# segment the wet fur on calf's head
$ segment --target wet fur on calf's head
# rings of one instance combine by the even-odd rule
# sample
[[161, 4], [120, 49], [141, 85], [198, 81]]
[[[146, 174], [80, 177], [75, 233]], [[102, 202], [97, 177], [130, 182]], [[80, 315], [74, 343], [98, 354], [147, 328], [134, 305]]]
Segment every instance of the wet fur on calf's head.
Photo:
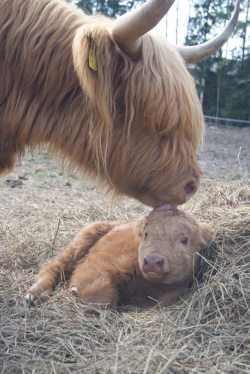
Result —
[[[143, 35], [141, 59], [133, 60], [121, 50], [113, 39], [110, 30], [113, 21], [102, 17], [90, 17], [66, 3], [58, 0], [0, 0], [0, 50], [1, 54], [0, 71], [0, 173], [13, 166], [15, 154], [22, 152], [26, 146], [34, 147], [38, 144], [47, 143], [71, 163], [106, 183], [114, 191], [134, 197], [151, 206], [157, 206], [165, 202], [180, 204], [186, 201], [198, 188], [200, 173], [196, 158], [196, 153], [202, 137], [203, 127], [203, 116], [193, 81], [178, 53], [162, 39], [149, 34]], [[98, 71], [92, 71], [89, 67], [88, 60], [90, 48], [94, 51]]]

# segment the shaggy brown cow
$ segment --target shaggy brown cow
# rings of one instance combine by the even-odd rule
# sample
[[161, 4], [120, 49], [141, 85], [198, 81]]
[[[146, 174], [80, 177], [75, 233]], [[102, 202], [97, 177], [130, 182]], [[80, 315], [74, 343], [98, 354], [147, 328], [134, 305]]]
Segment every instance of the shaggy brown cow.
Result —
[[211, 238], [211, 231], [207, 224], [198, 222], [191, 216], [177, 209], [155, 210], [144, 219], [140, 219], [132, 223], [122, 224], [108, 222], [92, 224], [83, 229], [58, 257], [45, 266], [38, 275], [38, 280], [30, 289], [25, 298], [31, 303], [44, 292], [53, 289], [57, 283], [70, 279], [69, 291], [80, 298], [84, 303], [105, 304], [114, 307], [121, 304], [150, 305], [158, 301], [166, 305], [173, 303], [188, 290], [198, 266], [199, 260], [198, 252], [203, 248], [207, 247]]
[[237, 21], [240, 0], [237, 1], [233, 17], [221, 35], [200, 46], [179, 48], [169, 45], [165, 39], [148, 33], [168, 11], [174, 0], [149, 0], [139, 8], [115, 21], [99, 17], [88, 16], [73, 6], [59, 0], [0, 0], [0, 174], [13, 167], [16, 155], [22, 153], [27, 146], [32, 148], [40, 144], [49, 144], [52, 149], [60, 153], [73, 165], [106, 183], [112, 190], [133, 197], [150, 206], [157, 207], [164, 203], [181, 204], [194, 194], [199, 184], [200, 170], [195, 156], [203, 134], [203, 116], [193, 81], [183, 62], [192, 62], [205, 58], [224, 44], [232, 32]]

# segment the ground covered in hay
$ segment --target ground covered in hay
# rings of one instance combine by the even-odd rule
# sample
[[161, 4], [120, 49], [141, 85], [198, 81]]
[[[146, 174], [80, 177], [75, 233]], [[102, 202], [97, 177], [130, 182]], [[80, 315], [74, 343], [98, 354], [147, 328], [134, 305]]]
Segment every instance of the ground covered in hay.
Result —
[[77, 175], [65, 176], [55, 162], [48, 159], [44, 151], [34, 155], [27, 154], [13, 172], [0, 181], [1, 196], [0, 213], [0, 373], [110, 373], [154, 373], [250, 373], [250, 265], [250, 191], [248, 181], [250, 129], [224, 131], [216, 128], [208, 130], [205, 148], [200, 160], [205, 172], [203, 185], [195, 198], [184, 207], [203, 221], [210, 222], [214, 229], [214, 238], [203, 264], [199, 283], [195, 284], [189, 295], [175, 305], [165, 308], [158, 306], [148, 310], [128, 307], [114, 311], [108, 310], [99, 311], [84, 305], [69, 297], [64, 287], [59, 287], [50, 300], [38, 307], [28, 307], [24, 300], [24, 293], [31, 284], [40, 266], [55, 255], [77, 232], [85, 223], [103, 220], [130, 220], [147, 213], [149, 209], [129, 199], [109, 200], [91, 181], [79, 179]]

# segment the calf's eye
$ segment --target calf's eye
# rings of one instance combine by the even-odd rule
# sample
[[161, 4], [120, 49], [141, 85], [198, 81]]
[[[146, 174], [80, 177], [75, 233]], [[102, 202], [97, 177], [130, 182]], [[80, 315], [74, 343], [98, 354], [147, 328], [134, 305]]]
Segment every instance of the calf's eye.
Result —
[[145, 240], [148, 236], [148, 234], [145, 230], [144, 234], [144, 238]]
[[188, 237], [186, 236], [182, 236], [180, 240], [180, 243], [184, 245], [187, 245], [188, 243]]

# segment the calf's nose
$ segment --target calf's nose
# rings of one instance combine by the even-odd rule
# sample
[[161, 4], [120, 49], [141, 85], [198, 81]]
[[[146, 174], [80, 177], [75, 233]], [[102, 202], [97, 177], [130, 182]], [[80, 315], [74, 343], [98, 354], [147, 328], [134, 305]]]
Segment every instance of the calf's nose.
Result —
[[161, 274], [163, 273], [164, 263], [164, 258], [163, 256], [155, 255], [144, 256], [143, 269], [143, 271], [146, 273], [154, 273]]

